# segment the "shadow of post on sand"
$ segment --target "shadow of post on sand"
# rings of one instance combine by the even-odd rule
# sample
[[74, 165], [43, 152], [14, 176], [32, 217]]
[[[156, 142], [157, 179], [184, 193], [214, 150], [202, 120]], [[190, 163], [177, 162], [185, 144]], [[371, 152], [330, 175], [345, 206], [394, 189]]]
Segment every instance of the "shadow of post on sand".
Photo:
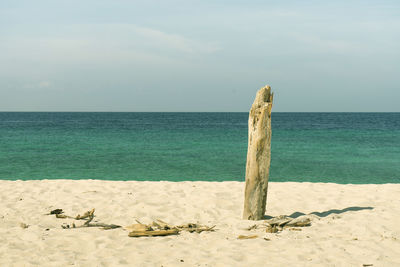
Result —
[[[371, 210], [374, 208], [372, 207], [364, 207], [352, 206], [354, 207], [349, 207], [342, 209], [332, 209], [327, 211], [319, 212], [312, 212], [307, 215], [313, 214], [319, 217], [326, 217], [332, 214], [339, 214], [351, 211]], [[294, 219], [307, 214], [300, 212], [295, 212], [290, 215], [286, 216]], [[264, 218], [265, 220], [274, 218], [273, 216], [265, 215]]]

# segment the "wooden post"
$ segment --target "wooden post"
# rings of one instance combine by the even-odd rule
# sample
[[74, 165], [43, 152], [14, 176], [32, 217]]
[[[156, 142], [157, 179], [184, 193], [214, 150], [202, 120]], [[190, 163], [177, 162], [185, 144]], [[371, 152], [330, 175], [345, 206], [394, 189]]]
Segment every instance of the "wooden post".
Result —
[[273, 98], [273, 94], [269, 85], [267, 85], [258, 91], [256, 97], [249, 113], [248, 130], [248, 147], [246, 169], [246, 178], [243, 219], [250, 220], [260, 220], [264, 218], [266, 208], [266, 204], [270, 163], [271, 139], [271, 113]]

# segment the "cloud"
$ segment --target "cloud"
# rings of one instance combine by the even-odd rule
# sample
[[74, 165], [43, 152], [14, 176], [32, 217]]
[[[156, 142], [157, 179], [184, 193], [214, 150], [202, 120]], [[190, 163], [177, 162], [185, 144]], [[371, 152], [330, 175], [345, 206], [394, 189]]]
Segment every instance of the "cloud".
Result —
[[38, 83], [38, 87], [41, 88], [47, 88], [51, 86], [51, 82], [49, 81], [42, 81]]
[[52, 88], [52, 82], [47, 80], [43, 80], [38, 82], [27, 83], [23, 84], [22, 88], [25, 89], [48, 89]]
[[315, 35], [301, 34], [294, 33], [293, 36], [295, 40], [306, 45], [314, 50], [326, 52], [341, 53], [359, 52], [364, 47], [361, 43], [353, 41], [348, 40], [330, 39], [324, 39], [320, 37]]
[[[208, 42], [202, 42], [190, 39], [178, 34], [172, 34], [164, 32], [151, 28], [141, 27], [134, 25], [127, 25], [128, 29], [129, 28], [142, 37], [146, 38], [153, 43], [159, 46], [168, 47], [168, 48], [178, 50], [182, 52], [189, 53], [212, 53], [217, 51], [222, 48], [216, 43]], [[114, 25], [111, 27], [119, 27], [122, 25]]]
[[[59, 27], [57, 35], [38, 34], [31, 36], [16, 36], [0, 37], [0, 49], [9, 51], [9, 53], [0, 55], [0, 60], [14, 62], [10, 65], [16, 65], [15, 61], [22, 62], [28, 61], [38, 65], [42, 68], [51, 64], [64, 65], [76, 65], [83, 66], [97, 64], [96, 66], [110, 66], [110, 64], [159, 64], [163, 65], [174, 64], [182, 64], [187, 60], [184, 56], [197, 57], [215, 53], [221, 49], [220, 45], [216, 42], [203, 40], [198, 40], [174, 33], [169, 33], [152, 28], [138, 26], [134, 24], [76, 24]], [[41, 84], [41, 89], [50, 85]], [[17, 66], [22, 69], [28, 66]]]
[[218, 42], [195, 39], [180, 34], [167, 32], [154, 28], [139, 26], [135, 24], [110, 23], [108, 24], [76, 24], [68, 27], [68, 29], [64, 29], [63, 42], [67, 39], [83, 46], [89, 46], [98, 47], [101, 45], [105, 47], [124, 49], [128, 47], [135, 49], [139, 52], [141, 50], [171, 52], [188, 53], [192, 54], [195, 53], [204, 54], [213, 53], [222, 49]]

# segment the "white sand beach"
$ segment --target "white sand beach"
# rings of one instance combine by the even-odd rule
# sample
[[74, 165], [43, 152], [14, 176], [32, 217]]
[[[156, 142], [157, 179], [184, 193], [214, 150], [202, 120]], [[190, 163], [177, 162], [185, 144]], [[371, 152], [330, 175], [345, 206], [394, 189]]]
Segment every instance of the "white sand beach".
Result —
[[[244, 182], [156, 182], [79, 180], [41, 180], [37, 181], [0, 181], [0, 266], [213, 266], [400, 266], [400, 184], [366, 185], [348, 185], [313, 183], [270, 183], [268, 197], [267, 216], [290, 215], [294, 217], [313, 213], [312, 225], [297, 231], [284, 230], [277, 233], [266, 233], [262, 227], [250, 231], [245, 228], [255, 224], [262, 225], [263, 221], [242, 221]], [[128, 231], [121, 228], [109, 230], [94, 228], [62, 229], [61, 224], [72, 223], [73, 219], [60, 219], [47, 213], [58, 208], [63, 209], [66, 214], [75, 216], [95, 207], [95, 221], [126, 226], [135, 223], [135, 218], [143, 223], [150, 223], [156, 218], [175, 225], [196, 222], [210, 226], [216, 225], [214, 232], [193, 233], [183, 232], [176, 236], [128, 238]], [[242, 240], [236, 238], [240, 235], [257, 235], [257, 238]], [[77, 225], [83, 223], [75, 221]]]

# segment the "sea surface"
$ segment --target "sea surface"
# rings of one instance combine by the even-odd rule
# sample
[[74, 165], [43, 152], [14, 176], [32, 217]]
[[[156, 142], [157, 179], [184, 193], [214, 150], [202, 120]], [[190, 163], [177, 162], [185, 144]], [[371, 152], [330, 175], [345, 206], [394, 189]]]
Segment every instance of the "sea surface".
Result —
[[[0, 112], [0, 179], [14, 180], [43, 179], [100, 179], [111, 180], [228, 181], [244, 181], [247, 146], [247, 127], [248, 113], [99, 113], [21, 112]], [[272, 112], [272, 154], [270, 176], [270, 181], [296, 181], [350, 183], [362, 184], [367, 183], [400, 183], [400, 113], [282, 113]]]

